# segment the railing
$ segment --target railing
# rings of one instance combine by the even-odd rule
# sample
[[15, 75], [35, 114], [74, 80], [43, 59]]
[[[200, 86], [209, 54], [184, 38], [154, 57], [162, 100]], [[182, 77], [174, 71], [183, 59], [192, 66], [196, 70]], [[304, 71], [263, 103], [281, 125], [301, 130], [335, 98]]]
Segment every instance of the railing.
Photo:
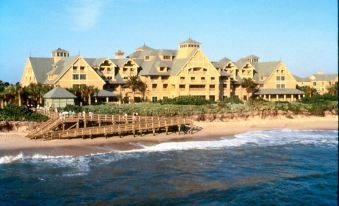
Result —
[[[177, 125], [180, 132], [180, 125], [192, 124], [192, 119], [181, 117], [162, 117], [142, 116], [120, 115], [106, 115], [89, 113], [67, 114], [61, 115], [55, 112], [49, 112], [40, 110], [40, 112], [47, 114], [52, 118], [43, 124], [38, 128], [29, 134], [28, 137], [36, 139], [37, 138], [53, 139], [58, 138], [64, 138], [81, 137], [85, 136], [114, 134], [131, 133], [135, 135], [136, 131], [141, 132], [151, 130], [155, 133], [155, 129], [165, 128], [167, 134], [168, 127]], [[86, 127], [87, 122], [97, 122], [100, 126], [90, 127]], [[75, 123], [72, 126], [65, 130], [65, 123]], [[79, 121], [83, 122], [84, 128], [79, 128]], [[102, 122], [110, 123], [110, 125], [101, 126]], [[61, 131], [55, 131], [55, 130], [62, 129]]]

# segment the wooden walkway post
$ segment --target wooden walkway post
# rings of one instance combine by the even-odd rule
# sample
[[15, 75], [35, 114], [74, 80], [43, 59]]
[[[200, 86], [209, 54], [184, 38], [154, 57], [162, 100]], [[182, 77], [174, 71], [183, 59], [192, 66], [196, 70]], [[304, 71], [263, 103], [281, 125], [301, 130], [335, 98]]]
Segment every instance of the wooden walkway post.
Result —
[[151, 119], [152, 123], [152, 128], [153, 136], [155, 136], [155, 132], [154, 121], [154, 117], [152, 115], [152, 121]]

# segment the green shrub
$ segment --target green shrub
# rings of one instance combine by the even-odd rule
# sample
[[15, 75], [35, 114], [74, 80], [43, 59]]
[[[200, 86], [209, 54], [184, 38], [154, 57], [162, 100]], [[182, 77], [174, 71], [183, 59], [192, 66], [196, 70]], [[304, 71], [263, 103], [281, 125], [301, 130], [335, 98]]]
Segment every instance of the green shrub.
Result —
[[12, 105], [8, 105], [2, 109], [0, 109], [0, 120], [15, 121], [34, 121], [38, 122], [47, 121], [48, 117], [45, 116], [34, 112], [28, 108], [24, 106], [18, 107], [20, 106]]
[[207, 100], [203, 97], [193, 96], [181, 96], [171, 99], [164, 99], [159, 101], [160, 104], [166, 104], [183, 105], [204, 105], [213, 103], [213, 101]]
[[326, 94], [322, 95], [315, 95], [311, 97], [304, 97], [299, 100], [299, 101], [303, 103], [307, 103], [309, 104], [322, 102], [327, 101], [338, 101], [338, 97], [334, 95]]
[[84, 109], [80, 106], [76, 105], [66, 105], [66, 107], [61, 110], [64, 111], [74, 111], [76, 113], [82, 112], [83, 110]]
[[226, 103], [239, 104], [243, 103], [239, 98], [238, 96], [233, 96], [229, 97], [225, 97], [222, 102], [221, 100], [219, 103], [222, 104]]

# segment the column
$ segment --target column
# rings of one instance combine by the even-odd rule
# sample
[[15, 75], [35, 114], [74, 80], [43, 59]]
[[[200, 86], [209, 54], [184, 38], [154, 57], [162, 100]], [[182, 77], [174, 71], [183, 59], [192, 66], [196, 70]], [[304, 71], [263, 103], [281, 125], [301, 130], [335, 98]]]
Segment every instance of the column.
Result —
[[284, 94], [284, 101], [286, 101], [286, 94]]

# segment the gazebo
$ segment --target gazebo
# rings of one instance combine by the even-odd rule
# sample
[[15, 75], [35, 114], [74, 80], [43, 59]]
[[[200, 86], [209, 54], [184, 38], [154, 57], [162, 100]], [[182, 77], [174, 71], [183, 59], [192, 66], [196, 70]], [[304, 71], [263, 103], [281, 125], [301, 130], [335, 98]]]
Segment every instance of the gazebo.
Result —
[[107, 103], [108, 101], [109, 103], [110, 99], [111, 99], [115, 101], [117, 101], [117, 95], [113, 92], [105, 90], [101, 90], [99, 91], [93, 95], [95, 98], [95, 102], [97, 102], [99, 98], [99, 100], [101, 100], [105, 99]]
[[75, 95], [63, 88], [57, 87], [54, 88], [48, 92], [43, 96], [44, 100], [44, 106], [47, 107], [51, 107], [62, 108], [66, 106], [67, 105], [74, 105], [74, 99], [78, 98]]

